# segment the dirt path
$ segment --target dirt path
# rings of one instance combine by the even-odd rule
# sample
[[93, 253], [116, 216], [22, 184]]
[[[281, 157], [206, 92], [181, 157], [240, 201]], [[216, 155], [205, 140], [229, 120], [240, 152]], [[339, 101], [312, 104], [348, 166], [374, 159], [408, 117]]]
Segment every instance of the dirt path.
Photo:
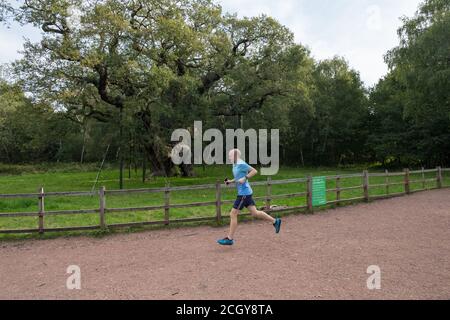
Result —
[[[275, 236], [272, 226], [260, 221], [242, 224], [238, 228], [237, 244], [233, 247], [220, 247], [214, 242], [225, 234], [226, 228], [201, 227], [185, 229], [152, 231], [110, 236], [101, 239], [75, 238], [37, 241], [5, 242], [0, 244], [0, 299], [83, 299], [344, 299], [412, 299], [425, 298], [450, 299], [450, 189], [443, 189], [331, 210], [314, 215], [291, 216], [284, 218], [282, 233]], [[81, 290], [66, 290], [66, 270], [69, 265], [78, 265], [81, 269]], [[369, 265], [378, 265], [381, 269], [381, 290], [368, 290], [365, 282], [369, 276], [366, 272]]]

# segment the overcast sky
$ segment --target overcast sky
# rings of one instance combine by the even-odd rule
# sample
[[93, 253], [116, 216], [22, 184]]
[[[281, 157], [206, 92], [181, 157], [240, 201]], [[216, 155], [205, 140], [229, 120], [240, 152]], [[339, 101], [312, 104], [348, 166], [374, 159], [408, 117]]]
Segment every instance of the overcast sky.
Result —
[[[294, 32], [296, 41], [310, 48], [314, 57], [318, 59], [323, 59], [339, 55], [345, 57], [349, 62], [351, 66], [360, 72], [362, 80], [369, 86], [373, 85], [388, 71], [383, 59], [383, 55], [398, 43], [396, 31], [401, 24], [400, 17], [413, 15], [419, 6], [420, 0], [218, 0], [223, 7], [224, 11], [237, 12], [240, 17], [266, 14], [275, 18]], [[18, 51], [22, 49], [24, 36], [38, 42], [40, 38], [40, 31], [29, 26], [21, 27], [14, 23], [10, 29], [0, 25], [0, 63], [10, 62], [20, 57]]]

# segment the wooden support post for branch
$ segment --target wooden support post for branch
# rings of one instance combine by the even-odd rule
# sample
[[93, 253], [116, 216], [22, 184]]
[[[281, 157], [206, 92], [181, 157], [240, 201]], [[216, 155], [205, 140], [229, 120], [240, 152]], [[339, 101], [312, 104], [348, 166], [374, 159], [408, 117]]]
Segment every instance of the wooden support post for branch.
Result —
[[38, 210], [39, 208], [38, 217], [38, 223], [39, 233], [42, 234], [44, 233], [44, 216], [45, 210], [44, 197], [45, 199], [44, 188], [42, 187], [37, 191], [39, 192], [38, 201]]
[[405, 175], [404, 180], [405, 188], [405, 192], [406, 194], [410, 194], [410, 173], [409, 169], [405, 169]]
[[422, 167], [422, 189], [425, 189], [425, 176], [424, 167]]
[[268, 177], [267, 180], [267, 187], [266, 204], [266, 210], [270, 210], [271, 208], [271, 177]]
[[105, 217], [106, 200], [105, 193], [106, 188], [103, 185], [100, 189], [99, 194], [99, 214], [100, 226], [102, 229], [106, 228]]
[[336, 181], [336, 195], [337, 205], [339, 205], [340, 204], [341, 196], [340, 184], [341, 178], [340, 176], [337, 176]]
[[385, 178], [386, 190], [386, 194], [389, 195], [389, 173], [387, 169], [385, 171]]
[[442, 169], [439, 165], [439, 167], [437, 167], [437, 188], [441, 189], [442, 187]]
[[365, 170], [363, 172], [363, 182], [364, 198], [367, 203], [369, 200], [369, 177], [368, 172], [369, 171]]
[[164, 219], [165, 223], [163, 224], [167, 225], [169, 224], [169, 220], [170, 198], [170, 188], [169, 184], [166, 184], [166, 187], [164, 192], [165, 196], [165, 200]]
[[221, 207], [222, 203], [221, 200], [221, 184], [219, 180], [217, 180], [216, 185], [216, 217], [217, 223], [221, 223], [222, 219], [221, 212]]
[[145, 152], [144, 154], [142, 164], [142, 182], [145, 183], [146, 181], [146, 170], [147, 162]]
[[309, 212], [311, 213], [313, 212], [312, 195], [312, 176], [308, 176], [307, 181], [307, 207]]

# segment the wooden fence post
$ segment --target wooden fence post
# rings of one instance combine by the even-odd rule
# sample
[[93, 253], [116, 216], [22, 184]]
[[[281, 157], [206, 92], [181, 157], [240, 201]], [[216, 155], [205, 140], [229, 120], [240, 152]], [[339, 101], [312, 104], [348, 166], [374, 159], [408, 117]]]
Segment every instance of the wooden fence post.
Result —
[[341, 197], [340, 182], [341, 178], [340, 176], [337, 176], [336, 181], [336, 195], [337, 205], [341, 204], [340, 203]]
[[165, 207], [164, 211], [165, 213], [164, 215], [165, 225], [167, 225], [169, 224], [169, 220], [170, 198], [170, 186], [167, 182], [166, 184], [166, 188], [164, 192], [165, 194]]
[[313, 212], [312, 195], [312, 176], [308, 176], [307, 181], [307, 210], [311, 213]]
[[386, 191], [386, 195], [389, 195], [389, 172], [386, 168], [385, 173], [385, 177]]
[[266, 204], [266, 210], [270, 210], [271, 208], [271, 176], [267, 177], [267, 187]]
[[369, 200], [369, 177], [368, 172], [369, 171], [365, 170], [363, 172], [363, 182], [364, 198], [367, 203]]
[[219, 180], [217, 180], [216, 185], [216, 217], [217, 223], [221, 223], [222, 219], [221, 212], [221, 204], [222, 206], [221, 199], [221, 184]]
[[100, 226], [102, 229], [106, 228], [105, 217], [106, 199], [105, 194], [105, 190], [106, 190], [105, 186], [103, 186], [100, 188], [99, 195], [99, 203], [100, 207], [99, 210]]
[[442, 169], [439, 165], [439, 167], [437, 167], [437, 188], [441, 189], [442, 187]]
[[409, 178], [410, 174], [409, 169], [405, 169], [405, 178], [404, 182], [405, 186], [405, 192], [406, 194], [410, 194], [410, 176]]
[[45, 199], [44, 188], [42, 187], [37, 191], [39, 192], [38, 201], [38, 206], [39, 210], [38, 215], [38, 221], [39, 233], [42, 234], [44, 233], [44, 216], [45, 210], [44, 197]]

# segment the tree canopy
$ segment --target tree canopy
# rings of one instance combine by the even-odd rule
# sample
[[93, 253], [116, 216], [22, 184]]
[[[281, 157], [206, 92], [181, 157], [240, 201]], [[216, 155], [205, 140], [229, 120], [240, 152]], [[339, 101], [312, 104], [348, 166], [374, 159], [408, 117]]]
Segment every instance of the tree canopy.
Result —
[[[399, 45], [388, 52], [386, 56], [386, 61], [391, 69], [388, 76], [375, 87], [372, 94], [373, 107], [376, 115], [377, 123], [376, 137], [372, 135], [373, 148], [379, 151], [380, 159], [390, 156], [400, 163], [411, 163], [432, 166], [450, 162], [450, 156], [450, 5], [450, 1], [440, 0], [426, 0], [420, 6], [414, 17], [410, 18], [403, 18], [403, 24], [398, 31], [400, 41]], [[380, 144], [389, 144], [389, 148], [380, 148]], [[392, 154], [386, 150], [393, 150]]]
[[[0, 20], [5, 23], [14, 20], [22, 24], [30, 24], [41, 30], [42, 40], [36, 43], [26, 40], [23, 51], [23, 58], [14, 62], [9, 76], [15, 83], [2, 82], [0, 96], [0, 148], [6, 151], [0, 155], [0, 161], [31, 161], [34, 157], [28, 155], [27, 143], [34, 147], [33, 153], [36, 158], [52, 161], [96, 160], [101, 159], [107, 146], [111, 146], [110, 160], [119, 160], [122, 169], [125, 161], [146, 161], [154, 175], [193, 174], [190, 167], [177, 168], [169, 159], [171, 131], [178, 128], [192, 129], [195, 120], [202, 120], [206, 128], [279, 128], [283, 163], [294, 165], [341, 165], [359, 163], [380, 163], [384, 165], [442, 165], [450, 162], [450, 106], [449, 102], [450, 56], [450, 3], [445, 0], [424, 0], [413, 17], [403, 19], [403, 24], [398, 31], [399, 45], [388, 52], [385, 57], [390, 73], [371, 89], [365, 87], [357, 71], [352, 69], [343, 57], [334, 57], [320, 61], [314, 60], [307, 47], [294, 41], [293, 33], [278, 21], [266, 15], [244, 18], [225, 12], [214, 0], [26, 0], [13, 7], [8, 1], [0, 0]], [[36, 130], [28, 130], [26, 126], [37, 122]]]

